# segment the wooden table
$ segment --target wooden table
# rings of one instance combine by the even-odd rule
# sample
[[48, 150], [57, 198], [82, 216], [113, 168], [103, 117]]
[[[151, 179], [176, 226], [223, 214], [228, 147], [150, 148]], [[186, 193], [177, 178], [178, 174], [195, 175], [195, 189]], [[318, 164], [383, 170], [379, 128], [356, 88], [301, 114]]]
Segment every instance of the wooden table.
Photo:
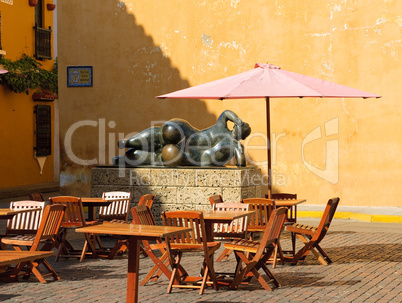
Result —
[[[157, 238], [165, 237], [182, 232], [191, 231], [191, 228], [175, 227], [166, 226], [146, 225], [124, 224], [100, 224], [98, 225], [85, 227], [76, 229], [76, 232], [102, 234], [122, 235], [128, 237], [128, 259], [127, 282], [127, 293], [126, 302], [138, 302], [138, 289], [139, 267], [140, 243], [141, 240], [154, 240]], [[169, 254], [170, 252], [170, 246], [167, 240], [167, 248]]]
[[126, 198], [111, 198], [89, 197], [81, 197], [81, 201], [83, 206], [88, 207], [88, 221], [91, 221], [96, 220], [95, 215], [95, 207], [104, 206], [108, 206], [112, 203], [116, 201], [125, 201], [128, 199]]
[[0, 219], [10, 219], [15, 215], [19, 212], [17, 211], [12, 209], [6, 208], [0, 208]]
[[217, 211], [210, 210], [206, 211], [203, 211], [204, 218], [206, 231], [208, 239], [208, 241], [214, 241], [214, 231], [213, 224], [216, 223], [231, 223], [233, 220], [246, 217], [256, 213], [254, 212], [256, 211]]
[[[47, 258], [54, 255], [54, 251], [26, 251], [4, 250], [0, 250], [0, 272], [5, 272], [8, 277], [10, 283], [18, 279], [18, 274], [22, 268], [15, 267], [7, 273], [7, 267], [13, 264], [23, 263], [28, 262], [27, 266], [32, 269], [31, 273], [35, 275], [41, 283], [46, 283], [43, 275], [36, 272], [34, 262], [38, 260]], [[50, 269], [56, 276], [58, 280], [59, 278], [53, 268], [48, 264], [46, 265], [49, 266], [48, 270], [50, 273]]]
[[[11, 219], [16, 215], [19, 213], [24, 213], [36, 211], [40, 210], [40, 208], [26, 208], [16, 209], [4, 208], [0, 208], [0, 219], [5, 219], [3, 220]], [[4, 249], [3, 248], [1, 241], [0, 244], [0, 250]]]
[[281, 206], [288, 207], [292, 207], [302, 203], [306, 202], [306, 199], [294, 199], [292, 200], [275, 200], [275, 205], [278, 207], [283, 207]]
[[287, 207], [288, 209], [287, 218], [286, 216], [285, 222], [287, 222], [296, 223], [297, 219], [297, 205], [302, 203], [306, 202], [306, 199], [302, 199], [282, 200], [277, 200], [273, 199], [275, 200], [275, 204], [277, 208], [282, 207]]
[[31, 261], [42, 258], [46, 258], [54, 255], [54, 251], [26, 251], [4, 250], [0, 250], [0, 267], [22, 262]]
[[[290, 225], [297, 222], [297, 205], [306, 202], [306, 199], [294, 199], [284, 200], [274, 199], [275, 201], [276, 208], [283, 207], [284, 207], [288, 208], [288, 212], [287, 212], [285, 220], [285, 224]], [[295, 238], [295, 234], [291, 234], [292, 249], [290, 250], [281, 250], [280, 254], [282, 259], [283, 260], [287, 260], [287, 257], [283, 256], [283, 253], [294, 255], [295, 253], [295, 243], [296, 239]]]
[[28, 208], [16, 209], [4, 208], [0, 208], [0, 219], [12, 219], [16, 214], [26, 212], [31, 212], [40, 210], [40, 208]]
[[111, 204], [113, 202], [120, 199], [112, 199], [114, 200], [109, 199], [94, 197], [82, 197], [81, 200], [83, 206], [88, 207], [88, 221], [92, 221], [95, 220], [95, 207], [103, 206], [107, 206]]

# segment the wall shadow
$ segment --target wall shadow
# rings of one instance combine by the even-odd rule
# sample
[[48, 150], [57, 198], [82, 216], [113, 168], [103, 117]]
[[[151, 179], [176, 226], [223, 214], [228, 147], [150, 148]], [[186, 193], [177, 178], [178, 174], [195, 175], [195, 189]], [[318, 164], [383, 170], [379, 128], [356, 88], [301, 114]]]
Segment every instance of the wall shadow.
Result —
[[376, 244], [364, 244], [358, 245], [344, 246], [325, 248], [325, 250], [334, 262], [339, 263], [364, 262], [393, 262], [400, 263], [402, 259], [402, 244], [397, 243], [391, 244], [387, 244], [380, 243]]
[[[116, 0], [97, 5], [84, 1], [73, 0], [58, 3], [58, 38], [60, 81], [60, 107], [61, 151], [60, 164], [62, 173], [61, 182], [64, 192], [76, 195], [89, 195], [90, 169], [97, 165], [111, 164], [112, 157], [125, 152], [117, 148], [117, 142], [121, 136], [126, 137], [141, 131], [153, 125], [161, 125], [164, 121], [174, 118], [186, 119], [196, 128], [203, 129], [215, 123], [218, 116], [209, 112], [205, 103], [196, 99], [173, 99], [159, 100], [156, 96], [189, 87], [190, 83], [180, 73], [153, 38], [136, 20], [135, 11], [131, 12], [124, 2]], [[93, 66], [93, 88], [66, 88], [66, 66], [87, 65]], [[65, 142], [66, 132], [78, 121], [93, 121], [97, 125], [77, 128], [74, 133], [70, 142]], [[68, 148], [78, 159], [87, 160], [96, 159], [97, 163], [86, 164], [78, 163], [67, 154]]]

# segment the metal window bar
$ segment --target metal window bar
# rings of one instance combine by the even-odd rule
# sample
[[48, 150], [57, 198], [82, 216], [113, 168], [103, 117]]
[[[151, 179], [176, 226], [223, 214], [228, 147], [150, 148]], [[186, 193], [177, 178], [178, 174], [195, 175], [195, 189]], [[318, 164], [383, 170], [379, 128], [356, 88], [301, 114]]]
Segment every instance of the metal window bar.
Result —
[[51, 48], [51, 35], [52, 31], [50, 25], [48, 29], [41, 28], [36, 24], [34, 28], [35, 30], [35, 58], [38, 59], [52, 59]]
[[48, 105], [35, 105], [36, 125], [36, 132], [35, 130], [36, 138], [36, 146], [34, 149], [36, 152], [36, 156], [47, 156], [51, 155], [51, 107]]

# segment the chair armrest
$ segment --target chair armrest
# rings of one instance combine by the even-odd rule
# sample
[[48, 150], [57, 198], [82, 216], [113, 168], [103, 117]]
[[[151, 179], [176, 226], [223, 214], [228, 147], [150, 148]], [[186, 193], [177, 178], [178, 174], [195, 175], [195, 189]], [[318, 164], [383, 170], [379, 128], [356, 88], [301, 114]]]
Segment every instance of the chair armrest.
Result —
[[317, 227], [315, 227], [296, 223], [294, 224], [286, 227], [288, 231], [295, 233], [311, 235], [314, 235], [317, 230]]

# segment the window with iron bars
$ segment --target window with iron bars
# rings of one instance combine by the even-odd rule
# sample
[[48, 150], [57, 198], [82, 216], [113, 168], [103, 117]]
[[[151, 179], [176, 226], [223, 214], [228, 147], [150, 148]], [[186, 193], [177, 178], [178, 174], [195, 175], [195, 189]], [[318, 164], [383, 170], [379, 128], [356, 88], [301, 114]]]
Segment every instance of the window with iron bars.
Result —
[[39, 60], [44, 59], [52, 59], [51, 52], [51, 35], [52, 31], [50, 25], [48, 29], [41, 28], [36, 24], [34, 28], [35, 32], [35, 58]]
[[40, 156], [47, 156], [51, 155], [51, 107], [48, 105], [36, 105], [34, 110], [35, 116], [36, 127], [35, 129], [36, 145], [34, 149], [37, 157]]

